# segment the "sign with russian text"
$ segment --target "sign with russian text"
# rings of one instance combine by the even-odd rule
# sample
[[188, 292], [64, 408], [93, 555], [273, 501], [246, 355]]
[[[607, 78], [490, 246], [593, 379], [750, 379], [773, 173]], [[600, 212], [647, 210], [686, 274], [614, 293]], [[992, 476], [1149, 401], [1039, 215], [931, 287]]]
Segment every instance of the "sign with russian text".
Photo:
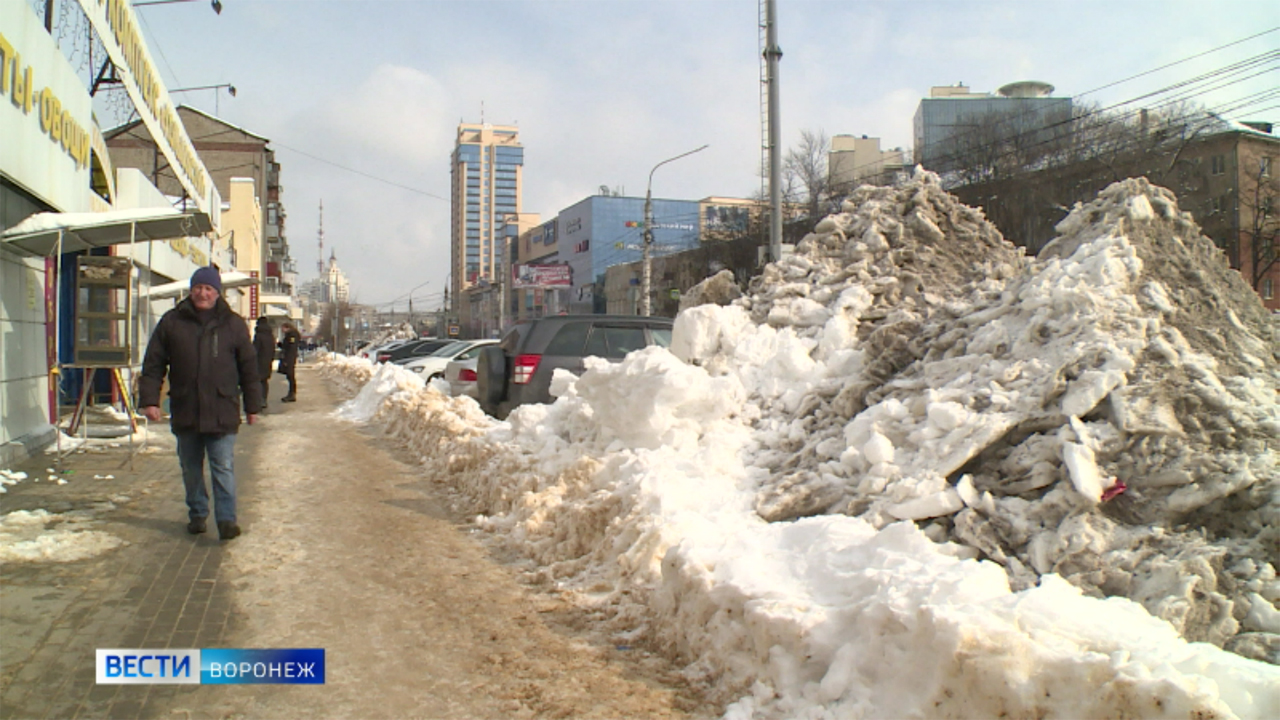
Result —
[[[250, 309], [249, 315], [250, 319], [259, 317], [259, 282], [255, 282], [250, 285], [249, 294]], [[250, 277], [257, 281], [260, 274], [258, 270], [249, 270]]]
[[221, 198], [206, 168], [198, 155], [170, 97], [147, 47], [131, 3], [127, 0], [79, 0], [80, 5], [115, 67], [135, 109], [169, 164], [174, 174], [199, 209], [209, 215], [216, 228], [220, 222]]
[[324, 649], [308, 648], [304, 649], [96, 649], [96, 684], [325, 684], [325, 653]]
[[0, 168], [25, 189], [61, 212], [91, 212], [90, 167], [91, 134], [96, 129], [92, 117], [91, 101], [84, 85], [28, 3], [0, 2]]
[[513, 266], [513, 287], [522, 288], [567, 287], [571, 285], [571, 267], [563, 264], [549, 265], [521, 264]]

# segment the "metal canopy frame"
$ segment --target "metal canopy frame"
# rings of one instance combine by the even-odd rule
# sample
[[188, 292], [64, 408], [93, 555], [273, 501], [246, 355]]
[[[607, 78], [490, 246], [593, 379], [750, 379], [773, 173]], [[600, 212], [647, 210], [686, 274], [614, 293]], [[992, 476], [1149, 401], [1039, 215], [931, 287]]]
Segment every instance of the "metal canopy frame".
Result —
[[[63, 254], [129, 243], [160, 241], [203, 235], [213, 230], [209, 216], [201, 212], [180, 212], [166, 207], [151, 210], [131, 210], [94, 213], [39, 213], [0, 234], [0, 243], [37, 256], [54, 257], [56, 261], [55, 282], [61, 284]], [[119, 387], [130, 419], [131, 430], [136, 429], [133, 402], [117, 367], [112, 369], [113, 379]], [[66, 455], [62, 450], [62, 432], [55, 402], [50, 420], [57, 432], [57, 448], [54, 465], [59, 468]], [[61, 375], [59, 331], [54, 331], [54, 366], [50, 368], [50, 383]], [[54, 327], [61, 327], [61, 292], [54, 292]], [[73, 429], [83, 421], [83, 404], [88, 397], [84, 392], [72, 417]], [[135, 450], [131, 431], [128, 464], [132, 466]], [[86, 390], [93, 377], [91, 368], [86, 379]]]

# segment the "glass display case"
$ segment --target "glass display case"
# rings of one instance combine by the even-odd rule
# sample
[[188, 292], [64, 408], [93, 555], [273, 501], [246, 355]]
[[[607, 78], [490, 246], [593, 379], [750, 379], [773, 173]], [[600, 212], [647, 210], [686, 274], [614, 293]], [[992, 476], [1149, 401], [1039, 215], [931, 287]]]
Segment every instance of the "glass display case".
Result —
[[74, 357], [74, 365], [81, 367], [121, 367], [131, 365], [132, 349], [130, 327], [132, 307], [132, 260], [127, 257], [95, 256], [79, 256], [77, 260], [77, 274]]

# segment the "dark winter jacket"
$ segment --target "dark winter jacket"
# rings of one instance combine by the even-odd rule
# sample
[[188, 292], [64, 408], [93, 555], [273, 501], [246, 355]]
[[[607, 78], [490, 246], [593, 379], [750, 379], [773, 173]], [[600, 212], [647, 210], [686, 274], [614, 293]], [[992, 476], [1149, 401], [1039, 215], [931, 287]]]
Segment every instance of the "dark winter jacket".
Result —
[[295, 329], [290, 329], [284, 331], [281, 337], [280, 344], [282, 348], [282, 353], [279, 365], [279, 372], [286, 373], [294, 370], [298, 358], [299, 348], [301, 337], [299, 332]]
[[175, 432], [193, 432], [223, 434], [237, 432], [240, 422], [240, 398], [242, 394], [246, 413], [256, 414], [261, 411], [263, 400], [256, 355], [245, 321], [231, 309], [224, 299], [219, 298], [207, 323], [201, 323], [191, 299], [187, 298], [161, 318], [152, 335], [146, 351], [139, 386], [139, 407], [158, 406], [161, 386], [167, 372], [169, 383], [171, 426]]
[[269, 322], [264, 318], [260, 318], [256, 324], [253, 344], [257, 356], [259, 375], [261, 379], [266, 380], [270, 377], [276, 346], [274, 334]]

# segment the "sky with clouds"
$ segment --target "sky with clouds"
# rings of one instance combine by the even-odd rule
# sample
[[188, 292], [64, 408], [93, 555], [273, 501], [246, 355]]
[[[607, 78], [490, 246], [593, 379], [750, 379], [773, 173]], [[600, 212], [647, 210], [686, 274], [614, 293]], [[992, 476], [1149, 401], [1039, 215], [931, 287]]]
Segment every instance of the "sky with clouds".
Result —
[[[649, 172], [656, 162], [707, 143], [709, 149], [665, 167], [654, 176], [654, 196], [694, 200], [709, 196], [747, 196], [759, 188], [760, 130], [759, 7], [753, 0], [225, 0], [219, 16], [202, 2], [137, 8], [154, 57], [169, 88], [231, 83], [238, 89], [235, 98], [210, 90], [177, 95], [183, 101], [271, 139], [281, 163], [289, 242], [303, 280], [316, 275], [318, 203], [324, 200], [325, 256], [333, 247], [358, 303], [381, 304], [413, 292], [415, 309], [438, 306], [449, 269], [449, 158], [459, 121], [518, 125], [525, 150], [523, 209], [547, 219], [605, 186], [643, 197]], [[783, 145], [793, 146], [804, 129], [881, 137], [883, 147], [910, 146], [913, 112], [931, 86], [964, 83], [976, 91], [993, 91], [1011, 81], [1035, 79], [1056, 85], [1056, 94], [1111, 104], [1280, 47], [1280, 30], [1095, 93], [1102, 86], [1280, 26], [1280, 5], [1272, 0], [955, 0], [778, 0]], [[1200, 98], [1212, 106], [1280, 85], [1280, 71], [1274, 61], [1267, 72]], [[1272, 101], [1234, 118], [1276, 120], [1280, 113]]]

